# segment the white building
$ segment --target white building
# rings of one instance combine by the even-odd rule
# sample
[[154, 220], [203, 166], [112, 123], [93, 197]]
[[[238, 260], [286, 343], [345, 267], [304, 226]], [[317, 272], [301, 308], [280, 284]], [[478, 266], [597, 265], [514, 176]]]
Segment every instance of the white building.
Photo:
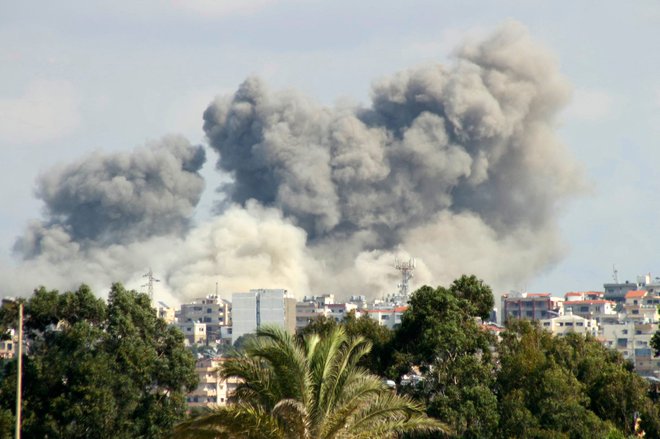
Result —
[[404, 313], [408, 307], [406, 306], [396, 306], [388, 309], [384, 308], [372, 309], [366, 311], [368, 316], [379, 323], [379, 325], [384, 326], [390, 329], [394, 329], [394, 327], [401, 324], [401, 320]]
[[589, 319], [568, 313], [567, 314], [549, 319], [544, 319], [540, 320], [541, 327], [556, 336], [564, 336], [570, 333], [575, 333], [583, 335], [590, 335], [596, 337], [598, 334], [599, 329], [598, 322], [594, 319]]
[[259, 327], [266, 325], [278, 325], [293, 333], [296, 328], [296, 299], [285, 289], [254, 289], [247, 293], [233, 293], [232, 298], [232, 344], [244, 334], [255, 333]]

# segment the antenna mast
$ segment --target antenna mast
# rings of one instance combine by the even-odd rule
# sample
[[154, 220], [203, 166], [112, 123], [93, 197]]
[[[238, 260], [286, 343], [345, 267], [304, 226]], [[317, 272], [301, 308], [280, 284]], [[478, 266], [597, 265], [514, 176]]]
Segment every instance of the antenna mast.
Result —
[[153, 284], [156, 282], [160, 282], [160, 280], [155, 278], [153, 274], [153, 272], [151, 268], [149, 268], [149, 271], [145, 274], [142, 276], [148, 279], [148, 282], [145, 284], [141, 286], [143, 287], [147, 286], [148, 295], [152, 303], [153, 301]]
[[617, 284], [619, 283], [618, 278], [618, 271], [613, 263], [613, 279], [615, 284]]
[[401, 272], [401, 283], [397, 285], [399, 289], [398, 298], [405, 303], [408, 301], [409, 289], [409, 283], [413, 276], [413, 272], [415, 268], [415, 258], [410, 258], [407, 262], [403, 262], [397, 259], [395, 261], [395, 268]]

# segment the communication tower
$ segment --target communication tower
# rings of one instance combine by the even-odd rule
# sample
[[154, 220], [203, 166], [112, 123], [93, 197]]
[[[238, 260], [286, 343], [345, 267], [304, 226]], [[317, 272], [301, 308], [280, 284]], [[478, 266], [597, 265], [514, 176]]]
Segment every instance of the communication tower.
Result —
[[409, 289], [409, 283], [413, 276], [413, 272], [415, 268], [415, 259], [411, 258], [406, 262], [401, 261], [397, 258], [395, 261], [395, 268], [401, 272], [401, 283], [398, 284], [399, 291], [398, 296], [404, 303], [408, 301]]
[[147, 283], [142, 285], [142, 287], [147, 287], [148, 296], [153, 303], [153, 284], [156, 282], [160, 282], [160, 280], [155, 278], [153, 272], [151, 268], [149, 268], [149, 270], [145, 275], [144, 273], [143, 277], [147, 278], [148, 282]]

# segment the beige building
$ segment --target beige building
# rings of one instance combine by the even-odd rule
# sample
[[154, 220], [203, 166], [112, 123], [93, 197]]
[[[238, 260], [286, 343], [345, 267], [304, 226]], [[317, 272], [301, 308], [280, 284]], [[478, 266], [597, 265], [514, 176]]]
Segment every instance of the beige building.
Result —
[[634, 290], [626, 293], [623, 308], [626, 315], [626, 320], [630, 320], [642, 322], [657, 322], [659, 317], [658, 312], [658, 306], [660, 303], [660, 297], [656, 296], [655, 294], [645, 290]]
[[187, 346], [198, 344], [207, 344], [207, 327], [206, 323], [194, 322], [184, 322], [182, 323], [176, 323], [176, 326], [180, 329], [184, 336], [184, 341]]
[[13, 336], [11, 340], [4, 340], [0, 341], [0, 358], [4, 359], [13, 358], [16, 354], [16, 341]]
[[601, 333], [600, 338], [602, 343], [607, 347], [617, 350], [625, 358], [631, 361], [635, 366], [636, 371], [641, 375], [646, 376], [654, 376], [660, 379], [660, 357], [654, 357], [651, 345], [651, 340], [658, 329], [658, 323], [646, 323], [638, 321], [627, 321], [614, 324], [607, 324], [601, 325]]
[[[221, 342], [227, 333], [227, 328], [231, 327], [231, 304], [229, 301], [222, 299], [217, 295], [209, 295], [204, 298], [200, 298], [196, 299], [191, 302], [182, 304], [180, 309], [177, 314], [177, 320], [180, 325], [196, 322], [205, 324], [204, 334], [205, 340], [200, 343], [209, 344]], [[185, 330], [183, 335], [188, 335]]]
[[164, 319], [166, 323], [171, 324], [175, 323], [175, 309], [169, 306], [163, 302], [159, 301], [156, 306], [157, 317]]
[[218, 369], [224, 360], [224, 358], [207, 358], [196, 361], [196, 372], [199, 378], [199, 383], [197, 388], [186, 396], [190, 408], [199, 407], [207, 407], [222, 406], [226, 405], [231, 394], [236, 387], [239, 381], [235, 378], [224, 380], [219, 377]]

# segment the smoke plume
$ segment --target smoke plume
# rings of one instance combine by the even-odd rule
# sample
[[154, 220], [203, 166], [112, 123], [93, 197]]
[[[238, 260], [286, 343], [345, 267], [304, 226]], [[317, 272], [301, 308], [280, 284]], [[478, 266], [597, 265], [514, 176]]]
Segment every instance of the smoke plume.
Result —
[[85, 272], [126, 282], [150, 264], [175, 296], [206, 295], [218, 280], [226, 292], [262, 287], [284, 287], [301, 294], [333, 292], [341, 297], [351, 294], [380, 295], [394, 291], [397, 278], [393, 265], [395, 254], [417, 257], [416, 283], [445, 283], [464, 273], [475, 273], [498, 288], [516, 287], [560, 259], [563, 250], [557, 227], [558, 209], [582, 188], [581, 171], [555, 134], [556, 116], [570, 98], [570, 88], [550, 54], [533, 42], [520, 24], [508, 22], [487, 39], [458, 48], [451, 66], [427, 65], [401, 72], [373, 84], [370, 106], [328, 108], [293, 90], [273, 91], [259, 78], [247, 78], [232, 96], [217, 97], [204, 112], [204, 128], [211, 148], [218, 153], [217, 169], [231, 177], [231, 182], [218, 189], [226, 195], [211, 220], [193, 226], [191, 218], [204, 186], [199, 173], [205, 152], [180, 138], [169, 138], [130, 154], [98, 155], [46, 172], [37, 183], [37, 196], [45, 202], [45, 220], [32, 225], [15, 246], [31, 270], [47, 278], [62, 279]]

